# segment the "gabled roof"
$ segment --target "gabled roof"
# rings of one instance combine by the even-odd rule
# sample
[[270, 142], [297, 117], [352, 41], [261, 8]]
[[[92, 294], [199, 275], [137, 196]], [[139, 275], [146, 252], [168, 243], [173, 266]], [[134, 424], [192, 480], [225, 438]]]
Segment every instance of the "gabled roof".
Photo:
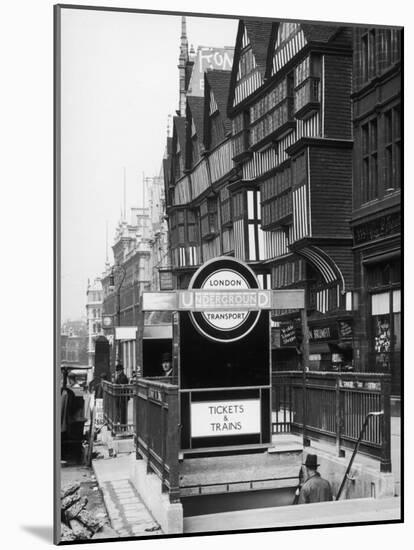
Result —
[[257, 66], [263, 77], [265, 76], [269, 46], [272, 35], [272, 31], [274, 23], [270, 21], [250, 20], [240, 20], [237, 33], [234, 57], [230, 80], [230, 86], [227, 105], [227, 111], [231, 112], [233, 108], [233, 101], [239, 66], [240, 55], [242, 47], [242, 41], [245, 28]]
[[246, 20], [244, 23], [250, 43], [252, 48], [256, 63], [263, 76], [266, 69], [266, 64], [269, 44], [273, 23], [270, 21], [266, 21]]
[[304, 23], [300, 25], [304, 33], [305, 37], [308, 42], [320, 42], [325, 43], [330, 41], [338, 31], [342, 27], [338, 25], [337, 26], [318, 24], [317, 25], [311, 24], [306, 24]]
[[185, 127], [186, 121], [184, 117], [176, 116], [173, 119], [174, 134], [176, 134], [181, 153], [185, 158], [185, 148], [186, 142]]
[[202, 141], [204, 134], [204, 98], [196, 96], [187, 96], [187, 101], [196, 130], [199, 140]]
[[[350, 42], [346, 37], [342, 39], [340, 38], [341, 34], [347, 27], [337, 25], [321, 24], [297, 23], [297, 25], [303, 36], [305, 44], [312, 45], [326, 45], [331, 42], [338, 46], [337, 39], [342, 40], [343, 43]], [[267, 63], [266, 78], [272, 76], [273, 72], [273, 58], [278, 38], [279, 28], [284, 22], [281, 21], [273, 23], [269, 45]]]
[[213, 70], [208, 70], [205, 74], [205, 91], [206, 89], [205, 98], [205, 105], [204, 107], [206, 116], [209, 116], [209, 95], [206, 91], [211, 90], [213, 94], [219, 111], [221, 115], [226, 132], [231, 131], [231, 122], [227, 116], [227, 103], [229, 94], [231, 71]]

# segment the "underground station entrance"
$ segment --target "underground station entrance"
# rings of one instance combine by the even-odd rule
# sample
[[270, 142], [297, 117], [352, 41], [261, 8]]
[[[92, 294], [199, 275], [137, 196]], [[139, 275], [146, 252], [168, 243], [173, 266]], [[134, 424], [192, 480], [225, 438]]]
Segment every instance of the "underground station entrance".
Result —
[[[136, 409], [136, 464], [159, 478], [164, 496], [168, 494], [169, 503], [182, 503], [184, 516], [219, 512], [228, 510], [292, 504], [302, 457], [302, 448], [278, 450], [272, 443], [272, 386], [271, 367], [270, 310], [304, 310], [304, 293], [302, 289], [284, 290], [262, 290], [253, 271], [245, 264], [233, 258], [222, 257], [205, 263], [194, 275], [188, 289], [171, 292], [144, 293], [142, 297], [142, 316], [149, 311], [173, 311], [172, 366], [171, 376], [138, 379]], [[138, 484], [141, 490], [149, 490], [142, 479]]]

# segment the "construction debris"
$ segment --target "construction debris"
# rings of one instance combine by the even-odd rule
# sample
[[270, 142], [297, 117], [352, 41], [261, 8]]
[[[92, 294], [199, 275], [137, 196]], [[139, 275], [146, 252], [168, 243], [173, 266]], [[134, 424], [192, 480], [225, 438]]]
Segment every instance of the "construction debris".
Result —
[[80, 489], [80, 483], [78, 482], [73, 482], [75, 483], [70, 483], [61, 488], [61, 499], [63, 499], [68, 496], [74, 493]]
[[88, 502], [87, 498], [80, 495], [80, 483], [74, 483], [61, 489], [61, 514], [62, 518], [61, 529], [61, 541], [69, 541], [90, 539], [105, 525], [105, 521], [100, 520], [89, 511], [85, 509]]

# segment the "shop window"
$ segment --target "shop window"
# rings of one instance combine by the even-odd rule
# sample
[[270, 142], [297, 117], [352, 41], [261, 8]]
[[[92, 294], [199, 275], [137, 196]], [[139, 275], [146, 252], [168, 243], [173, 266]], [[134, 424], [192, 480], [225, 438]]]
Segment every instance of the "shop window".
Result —
[[396, 290], [373, 294], [371, 296], [371, 332], [372, 336], [371, 345], [374, 356], [374, 367], [380, 372], [392, 372], [396, 367], [399, 362], [399, 354], [401, 350], [401, 290]]

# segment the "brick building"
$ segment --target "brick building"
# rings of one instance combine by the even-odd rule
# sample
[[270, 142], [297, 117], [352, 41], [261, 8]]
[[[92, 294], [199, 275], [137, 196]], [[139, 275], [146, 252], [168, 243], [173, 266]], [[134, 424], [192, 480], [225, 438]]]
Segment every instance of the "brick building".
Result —
[[88, 360], [87, 349], [88, 337], [87, 326], [84, 320], [68, 320], [63, 322], [61, 328], [61, 363], [69, 363], [81, 365], [86, 365]]
[[368, 28], [358, 27], [354, 34], [353, 82], [354, 172], [352, 224], [355, 279], [355, 362], [358, 369], [392, 373], [392, 390], [397, 396], [400, 392], [401, 362], [401, 197], [402, 175], [401, 152], [401, 63], [402, 33], [401, 29]]
[[127, 376], [131, 377], [132, 371], [142, 367], [137, 362], [139, 344], [137, 337], [140, 317], [139, 308], [141, 295], [144, 291], [165, 289], [171, 287], [170, 274], [170, 256], [167, 226], [165, 216], [164, 181], [162, 175], [151, 177], [144, 177], [142, 184], [142, 201], [144, 208], [130, 208], [129, 221], [124, 214], [118, 224], [112, 249], [114, 260], [113, 266], [108, 261], [102, 278], [103, 298], [103, 330], [112, 347], [111, 358], [111, 372], [114, 372], [116, 362], [122, 362]]
[[145, 208], [131, 208], [129, 223], [123, 216], [117, 227], [113, 247], [114, 264], [111, 266], [108, 262], [105, 272], [102, 277], [103, 297], [103, 320], [104, 334], [109, 340], [112, 346], [111, 365], [111, 372], [114, 372], [116, 362], [123, 362], [126, 375], [130, 377], [132, 372], [136, 367], [136, 336], [139, 313], [139, 304], [141, 293], [145, 290], [149, 290], [151, 278], [150, 261], [150, 234], [151, 222], [149, 210]]

